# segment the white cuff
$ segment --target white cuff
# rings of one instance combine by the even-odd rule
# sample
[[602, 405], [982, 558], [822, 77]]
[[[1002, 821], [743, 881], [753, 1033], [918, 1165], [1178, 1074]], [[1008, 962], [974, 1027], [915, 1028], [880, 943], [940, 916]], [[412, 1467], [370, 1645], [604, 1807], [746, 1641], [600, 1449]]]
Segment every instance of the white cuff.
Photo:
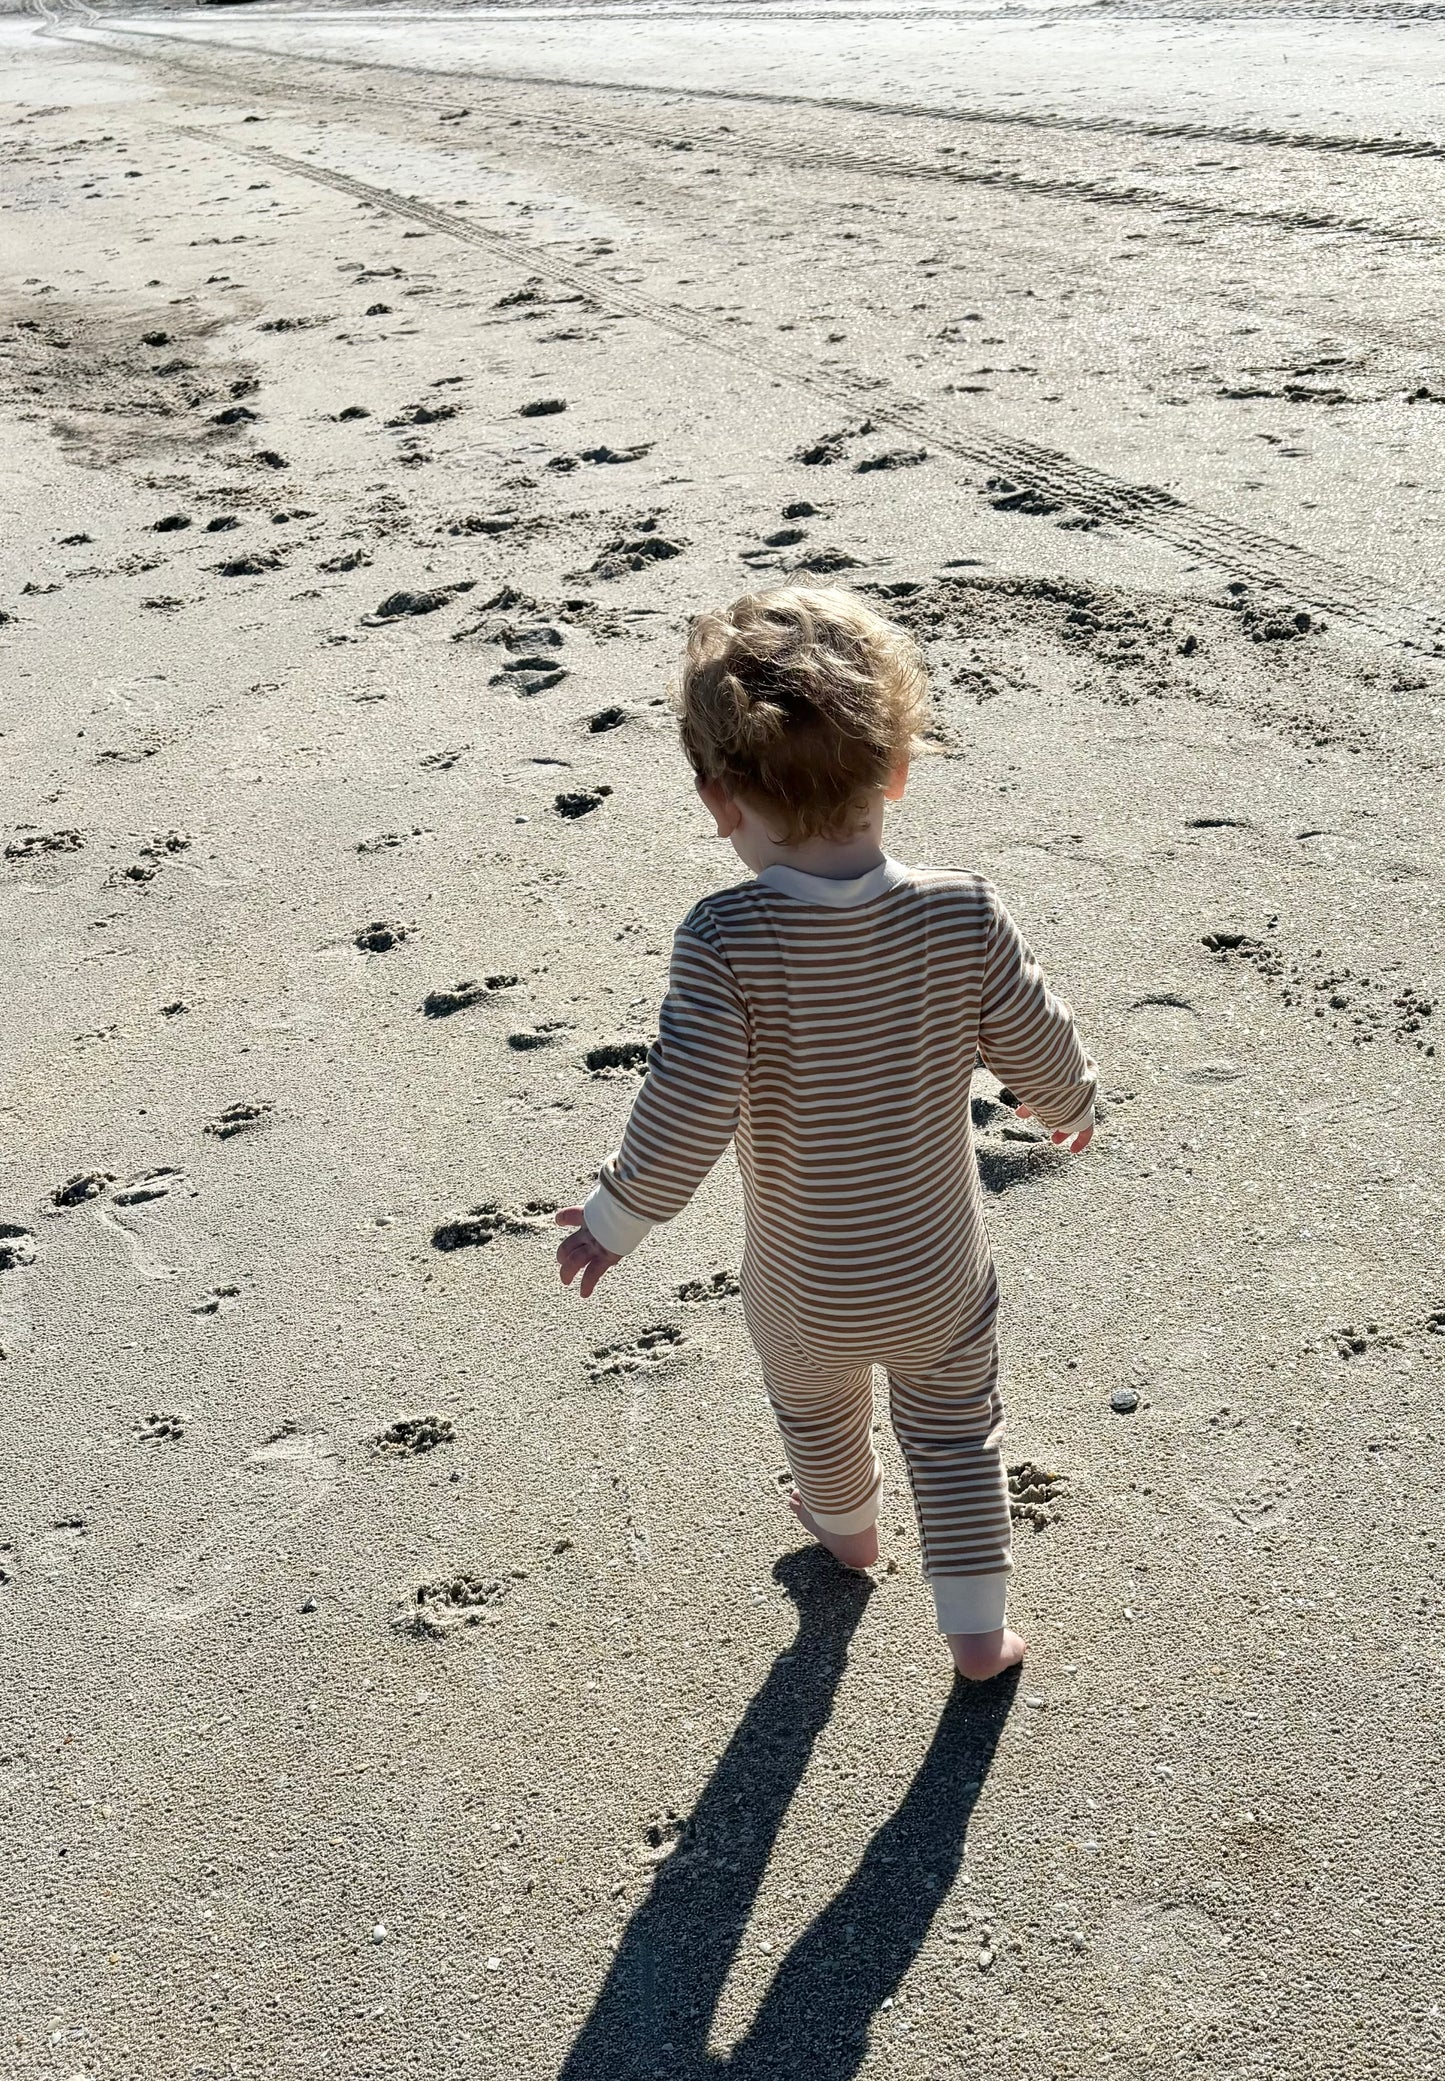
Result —
[[865, 1531], [876, 1522], [879, 1514], [882, 1480], [882, 1465], [875, 1458], [873, 1484], [869, 1499], [862, 1505], [850, 1512], [842, 1514], [825, 1514], [812, 1507], [804, 1495], [803, 1500], [814, 1522], [820, 1530], [843, 1536], [855, 1534]]
[[1095, 1125], [1095, 1107], [1092, 1100], [1085, 1111], [1069, 1122], [1049, 1129], [1050, 1134], [1061, 1134], [1067, 1137], [1072, 1137], [1086, 1129], [1092, 1129]]
[[625, 1256], [637, 1247], [657, 1224], [648, 1218], [636, 1215], [626, 1208], [600, 1178], [582, 1208], [586, 1228], [604, 1248], [619, 1256]]
[[946, 1634], [965, 1634], [993, 1632], [1004, 1626], [1009, 1570], [995, 1573], [971, 1575], [932, 1575], [927, 1578], [935, 1600], [938, 1630]]

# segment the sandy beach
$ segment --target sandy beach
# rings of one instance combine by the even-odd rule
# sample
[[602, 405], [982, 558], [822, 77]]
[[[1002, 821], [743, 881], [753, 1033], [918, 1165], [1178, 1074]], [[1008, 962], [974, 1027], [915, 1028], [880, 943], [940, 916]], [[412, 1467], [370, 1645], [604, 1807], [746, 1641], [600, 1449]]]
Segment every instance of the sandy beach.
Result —
[[[0, 848], [5, 912], [0, 1107], [0, 2077], [22, 2081], [413, 2081], [1086, 2081], [1421, 2080], [1444, 2072], [1445, 849], [1445, 6], [1106, 0], [1092, 7], [87, 8], [0, 17]], [[976, 1082], [974, 1116], [1000, 1282], [1023, 1672], [981, 1690], [951, 1683], [884, 1407], [884, 1560], [863, 1580], [803, 1546], [737, 1290], [742, 1221], [732, 1160], [585, 1305], [555, 1280], [553, 1210], [585, 1196], [638, 1088], [678, 919], [739, 869], [694, 800], [665, 696], [688, 615], [794, 573], [853, 585], [924, 643], [933, 717], [889, 850], [994, 877], [1103, 1065], [1096, 1145], [1069, 1162]]]

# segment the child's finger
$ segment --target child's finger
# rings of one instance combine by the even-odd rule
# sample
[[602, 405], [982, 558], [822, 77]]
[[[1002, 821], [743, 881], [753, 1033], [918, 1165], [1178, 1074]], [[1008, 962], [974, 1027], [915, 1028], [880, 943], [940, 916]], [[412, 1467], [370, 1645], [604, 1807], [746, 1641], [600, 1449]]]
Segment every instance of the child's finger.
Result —
[[563, 1282], [568, 1284], [589, 1261], [591, 1253], [586, 1244], [575, 1237], [571, 1237], [559, 1247], [556, 1256]]
[[580, 1226], [584, 1220], [583, 1209], [579, 1206], [560, 1209], [555, 1213], [554, 1220], [557, 1226], [572, 1227]]
[[1092, 1127], [1080, 1131], [1072, 1137], [1063, 1132], [1055, 1132], [1051, 1138], [1055, 1145], [1062, 1145], [1066, 1143], [1070, 1152], [1076, 1154], [1082, 1153], [1088, 1147], [1093, 1135]]

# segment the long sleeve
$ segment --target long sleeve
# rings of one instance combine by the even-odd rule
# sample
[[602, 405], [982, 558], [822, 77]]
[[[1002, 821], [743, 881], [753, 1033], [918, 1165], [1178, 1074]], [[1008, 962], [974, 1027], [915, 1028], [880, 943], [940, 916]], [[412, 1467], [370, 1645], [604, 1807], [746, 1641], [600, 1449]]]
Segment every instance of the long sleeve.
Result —
[[748, 1013], [734, 977], [723, 956], [685, 922], [675, 937], [667, 992], [660, 1011], [658, 1038], [650, 1052], [647, 1075], [632, 1108], [619, 1150], [607, 1159], [583, 1213], [587, 1228], [604, 1247], [623, 1255], [636, 1247], [655, 1224], [673, 1218], [692, 1196], [735, 1134], [748, 1058]]
[[1069, 1007], [1051, 992], [1039, 965], [994, 891], [995, 919], [989, 935], [980, 1014], [979, 1051], [989, 1069], [1027, 1104], [1051, 1132], [1077, 1132], [1092, 1124], [1098, 1070], [1080, 1043]]

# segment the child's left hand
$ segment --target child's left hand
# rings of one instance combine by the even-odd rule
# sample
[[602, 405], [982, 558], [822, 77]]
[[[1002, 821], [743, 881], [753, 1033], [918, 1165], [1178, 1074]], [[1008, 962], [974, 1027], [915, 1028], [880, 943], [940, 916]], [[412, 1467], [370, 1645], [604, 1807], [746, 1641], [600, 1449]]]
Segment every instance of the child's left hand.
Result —
[[576, 1230], [559, 1245], [556, 1255], [562, 1284], [569, 1285], [581, 1273], [580, 1295], [585, 1299], [590, 1296], [605, 1273], [621, 1261], [620, 1255], [603, 1247], [586, 1227], [581, 1206], [557, 1210], [555, 1224]]
[[[1058, 1132], [1052, 1133], [1050, 1139], [1056, 1145], [1067, 1144], [1070, 1153], [1081, 1154], [1089, 1146], [1095, 1129], [1091, 1126], [1070, 1137]], [[1037, 1117], [1029, 1107], [1021, 1103], [1016, 1108], [1017, 1115], [1021, 1120]]]

